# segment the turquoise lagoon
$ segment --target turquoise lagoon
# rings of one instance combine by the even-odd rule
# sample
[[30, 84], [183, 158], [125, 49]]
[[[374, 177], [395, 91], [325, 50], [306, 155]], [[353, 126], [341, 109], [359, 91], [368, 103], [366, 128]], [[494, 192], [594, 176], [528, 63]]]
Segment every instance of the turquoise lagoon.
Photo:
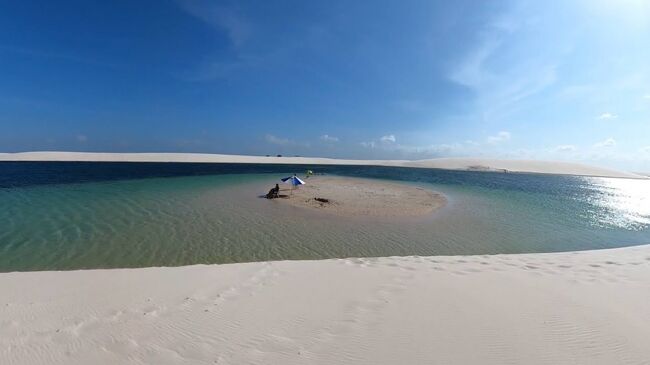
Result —
[[[450, 255], [549, 252], [606, 248], [650, 243], [650, 180], [523, 174], [514, 174], [358, 166], [309, 166], [230, 164], [106, 163], [5, 163], [0, 167], [0, 271], [57, 270], [100, 268], [166, 266], [257, 261], [405, 255]], [[318, 173], [400, 181], [440, 192], [448, 197], [448, 205], [429, 216], [415, 219], [345, 219], [260, 198], [280, 178], [309, 168]]]

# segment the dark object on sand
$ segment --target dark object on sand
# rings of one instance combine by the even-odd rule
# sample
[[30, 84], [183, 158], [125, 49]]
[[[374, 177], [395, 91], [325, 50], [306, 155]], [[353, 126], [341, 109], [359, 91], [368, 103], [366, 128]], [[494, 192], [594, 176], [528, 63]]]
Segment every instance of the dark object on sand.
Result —
[[324, 198], [320, 198], [316, 197], [317, 198], [313, 198], [317, 201], [323, 203], [329, 203], [329, 199]]
[[279, 196], [279, 191], [280, 189], [278, 184], [276, 184], [275, 187], [270, 190], [265, 197], [268, 199], [272, 199], [280, 197]]

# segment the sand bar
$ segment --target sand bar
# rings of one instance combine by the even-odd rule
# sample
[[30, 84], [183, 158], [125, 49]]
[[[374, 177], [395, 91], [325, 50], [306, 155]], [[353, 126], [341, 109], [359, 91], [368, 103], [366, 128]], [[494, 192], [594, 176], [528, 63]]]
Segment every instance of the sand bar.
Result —
[[303, 180], [307, 183], [291, 190], [290, 187], [283, 186], [281, 192], [285, 198], [276, 199], [272, 201], [316, 210], [342, 216], [391, 217], [427, 215], [444, 206], [446, 201], [443, 195], [430, 190], [410, 185], [377, 180], [330, 176], [315, 175]]
[[8, 273], [0, 274], [0, 363], [5, 364], [466, 364], [647, 364], [650, 357], [650, 309], [650, 245], [618, 249], [565, 253], [484, 256], [405, 257], [273, 262], [164, 268]]
[[433, 168], [456, 170], [534, 173], [630, 178], [648, 178], [641, 175], [577, 163], [554, 161], [490, 159], [472, 158], [442, 158], [422, 160], [361, 160], [339, 159], [312, 157], [285, 157], [187, 153], [99, 153], [77, 152], [59, 152], [46, 151], [40, 152], [0, 153], [0, 161], [87, 161], [110, 162], [186, 162], [209, 163], [256, 163], [317, 165], [321, 164], [334, 165], [358, 165]]

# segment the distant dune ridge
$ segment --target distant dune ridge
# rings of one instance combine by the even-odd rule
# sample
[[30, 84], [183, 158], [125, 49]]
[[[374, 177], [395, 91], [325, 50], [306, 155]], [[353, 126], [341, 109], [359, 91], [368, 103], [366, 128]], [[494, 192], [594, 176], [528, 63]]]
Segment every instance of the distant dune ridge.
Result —
[[210, 163], [256, 163], [316, 165], [320, 164], [339, 165], [360, 165], [433, 168], [457, 170], [540, 173], [545, 174], [560, 174], [628, 178], [647, 178], [641, 175], [577, 163], [554, 161], [492, 159], [480, 158], [441, 158], [421, 160], [357, 160], [311, 157], [290, 157], [233, 155], [217, 154], [182, 153], [108, 153], [74, 152], [23, 152], [19, 153], [0, 153], [0, 161], [85, 161], [118, 162], [187, 162]]

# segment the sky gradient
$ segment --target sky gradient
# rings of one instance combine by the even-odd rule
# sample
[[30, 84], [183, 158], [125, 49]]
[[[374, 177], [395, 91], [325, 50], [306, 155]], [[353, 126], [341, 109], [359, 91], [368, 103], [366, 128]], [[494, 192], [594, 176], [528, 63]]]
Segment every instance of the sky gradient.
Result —
[[637, 171], [650, 171], [650, 2], [641, 0], [509, 1], [374, 1], [370, 2], [240, 1], [24, 1], [0, 4], [0, 152], [47, 150], [125, 152], [195, 152], [252, 154], [275, 154], [353, 158], [424, 158], [458, 156], [567, 160]]

